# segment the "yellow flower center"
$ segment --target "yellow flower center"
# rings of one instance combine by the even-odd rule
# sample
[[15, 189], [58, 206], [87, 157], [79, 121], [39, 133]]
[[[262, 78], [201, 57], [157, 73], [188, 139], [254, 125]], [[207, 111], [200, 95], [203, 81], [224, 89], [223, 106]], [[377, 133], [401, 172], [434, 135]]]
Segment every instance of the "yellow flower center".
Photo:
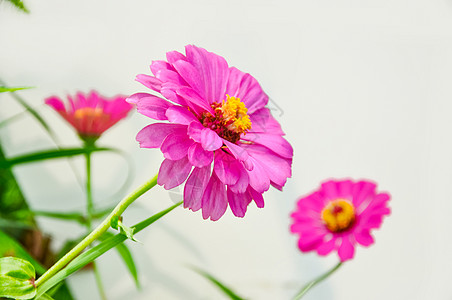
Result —
[[227, 96], [227, 101], [223, 100], [221, 106], [216, 109], [221, 111], [226, 127], [230, 130], [240, 134], [245, 132], [251, 128], [251, 122], [250, 118], [247, 113], [247, 109], [245, 105], [239, 98]]
[[99, 118], [103, 115], [103, 111], [101, 108], [97, 108], [86, 107], [78, 109], [74, 112], [74, 118], [76, 119], [93, 118], [91, 119]]
[[341, 232], [346, 230], [350, 228], [353, 224], [355, 220], [355, 210], [353, 204], [348, 201], [344, 199], [339, 199], [332, 201], [322, 210], [321, 215], [323, 221], [326, 227], [332, 232]]

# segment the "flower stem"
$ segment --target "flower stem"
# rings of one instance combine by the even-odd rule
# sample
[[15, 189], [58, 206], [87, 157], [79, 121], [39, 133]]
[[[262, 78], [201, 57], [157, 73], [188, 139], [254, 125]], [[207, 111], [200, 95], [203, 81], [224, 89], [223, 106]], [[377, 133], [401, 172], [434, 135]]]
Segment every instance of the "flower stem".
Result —
[[337, 265], [327, 272], [323, 274], [315, 279], [311, 281], [303, 287], [297, 295], [292, 299], [297, 300], [298, 300], [302, 298], [309, 290], [317, 284], [319, 283], [330, 276], [331, 275], [344, 263], [340, 262]]
[[87, 209], [86, 213], [87, 227], [90, 232], [92, 228], [92, 222], [94, 211], [94, 206], [92, 194], [91, 183], [91, 152], [87, 152], [85, 156], [86, 160], [86, 189]]
[[35, 282], [35, 284], [37, 287], [41, 285], [69, 263], [88, 246], [97, 239], [105, 232], [109, 229], [111, 220], [115, 218], [119, 218], [129, 205], [131, 204], [138, 198], [157, 184], [157, 175], [151, 179], [147, 182], [134, 191], [126, 197], [118, 204], [104, 221], [78, 244], [70, 251], [64, 256], [56, 263]]
[[[88, 235], [92, 230], [92, 223], [94, 212], [95, 212], [91, 186], [91, 156], [92, 152], [88, 150], [85, 155], [86, 161], [86, 200], [87, 198], [86, 224]], [[96, 262], [93, 261], [92, 264], [95, 277], [100, 296], [102, 300], [107, 300], [106, 296], [105, 291], [103, 287], [101, 276]], [[86, 148], [89, 149], [94, 146], [94, 143], [90, 143], [86, 142], [85, 145]]]

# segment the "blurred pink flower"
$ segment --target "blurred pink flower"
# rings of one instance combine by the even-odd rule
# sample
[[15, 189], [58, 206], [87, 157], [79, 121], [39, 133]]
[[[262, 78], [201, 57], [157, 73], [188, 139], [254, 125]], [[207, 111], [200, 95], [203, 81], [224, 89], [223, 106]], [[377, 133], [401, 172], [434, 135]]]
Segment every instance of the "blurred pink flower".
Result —
[[281, 190], [290, 174], [293, 152], [291, 145], [282, 137], [284, 134], [279, 124], [272, 116], [269, 109], [264, 106], [268, 103], [268, 97], [262, 90], [258, 82], [250, 75], [228, 65], [224, 58], [199, 47], [187, 45], [185, 55], [175, 51], [167, 52], [167, 61], [154, 61], [151, 65], [152, 76], [139, 74], [136, 79], [145, 86], [161, 94], [165, 99], [146, 93], [138, 93], [131, 96], [128, 101], [137, 105], [138, 112], [153, 119], [170, 122], [151, 124], [141, 130], [137, 136], [140, 146], [146, 148], [160, 148], [165, 158], [160, 168], [158, 179], [158, 183], [168, 189], [178, 186], [187, 180], [184, 190], [184, 207], [196, 211], [202, 208], [203, 219], [218, 220], [226, 211], [228, 204], [235, 216], [243, 217], [250, 202], [254, 200], [258, 207], [264, 207], [262, 193], [268, 190], [271, 185]]
[[125, 101], [126, 97], [118, 95], [114, 97], [111, 100], [99, 95], [96, 91], [92, 91], [86, 95], [80, 92], [77, 93], [74, 98], [68, 95], [68, 105], [65, 106], [63, 102], [58, 97], [54, 96], [50, 97], [45, 100], [46, 104], [52, 107], [77, 130], [80, 137], [85, 140], [90, 139], [94, 140], [100, 137], [102, 133], [111, 127], [126, 116], [133, 106]]
[[332, 250], [337, 250], [339, 257], [342, 262], [354, 257], [355, 246], [357, 243], [367, 247], [375, 242], [369, 231], [381, 227], [383, 216], [391, 214], [387, 204], [390, 198], [389, 194], [376, 192], [376, 184], [366, 180], [355, 182], [348, 180], [331, 180], [322, 184], [319, 190], [299, 199], [296, 210], [292, 213], [293, 223], [290, 231], [299, 235], [298, 248], [303, 252], [315, 251], [322, 256], [329, 254]]

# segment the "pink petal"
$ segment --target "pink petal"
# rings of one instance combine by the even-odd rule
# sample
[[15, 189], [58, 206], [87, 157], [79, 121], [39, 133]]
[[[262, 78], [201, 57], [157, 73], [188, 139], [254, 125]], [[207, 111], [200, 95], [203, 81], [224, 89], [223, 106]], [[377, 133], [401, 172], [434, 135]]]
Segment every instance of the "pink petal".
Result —
[[57, 97], [50, 97], [45, 100], [45, 102], [46, 104], [52, 107], [57, 111], [65, 111], [65, 107], [62, 101]]
[[199, 122], [198, 120], [187, 108], [179, 106], [172, 106], [166, 110], [166, 116], [171, 123], [177, 123], [187, 125], [194, 121], [198, 121]]
[[287, 158], [293, 158], [293, 151], [292, 147], [282, 136], [278, 135], [273, 135], [261, 133], [248, 133], [242, 136], [243, 140], [251, 141], [264, 146], [281, 156]]
[[248, 188], [248, 192], [252, 197], [256, 204], [258, 208], [263, 208], [264, 206], [264, 200], [262, 195], [263, 194], [256, 191], [252, 188]]
[[269, 149], [259, 145], [254, 144], [247, 147], [248, 154], [255, 159], [255, 164], [260, 164], [267, 174], [268, 178], [279, 186], [284, 186], [286, 182], [287, 178], [291, 177], [291, 160], [283, 158], [277, 155]]
[[255, 190], [260, 193], [262, 193], [268, 190], [270, 186], [270, 180], [267, 174], [267, 173], [260, 163], [257, 161], [252, 157], [248, 158], [253, 165], [253, 169], [250, 171], [248, 171], [249, 179], [250, 186]]
[[221, 151], [215, 151], [215, 159], [214, 170], [220, 181], [227, 185], [232, 185], [236, 184], [241, 174], [241, 165], [239, 161], [238, 161], [232, 156]]
[[354, 234], [355, 240], [360, 244], [367, 247], [374, 243], [374, 240], [371, 234], [366, 230], [362, 230], [364, 231], [355, 231]]
[[155, 123], [145, 127], [137, 134], [136, 139], [140, 144], [140, 148], [159, 148], [166, 137], [170, 134], [182, 134], [187, 131], [187, 126], [183, 125], [175, 124], [159, 123]]
[[195, 141], [199, 143], [201, 143], [201, 135], [202, 131], [206, 128], [198, 121], [194, 121], [190, 123], [188, 129], [188, 135]]
[[247, 209], [247, 207], [251, 201], [251, 196], [247, 193], [238, 194], [233, 192], [229, 189], [228, 188], [227, 195], [229, 205], [233, 213], [236, 217], [244, 217]]
[[188, 157], [190, 161], [194, 166], [199, 167], [203, 167], [211, 164], [213, 160], [215, 154], [211, 151], [205, 151], [202, 146], [198, 143], [195, 143], [189, 148], [188, 153]]
[[206, 99], [202, 82], [201, 76], [198, 71], [191, 63], [184, 60], [179, 60], [177, 61], [176, 61], [172, 64], [173, 66], [179, 74], [188, 84], [201, 98]]
[[341, 180], [343, 181], [338, 181], [336, 186], [337, 190], [338, 197], [342, 198], [343, 199], [351, 200], [352, 191], [353, 187], [353, 182], [350, 180]]
[[164, 185], [164, 188], [168, 190], [177, 186], [184, 182], [187, 178], [191, 170], [192, 166], [186, 157], [185, 158], [175, 161], [167, 159], [164, 160], [161, 165], [160, 168], [157, 181], [159, 185]]
[[160, 148], [165, 158], [173, 160], [178, 160], [188, 155], [188, 150], [194, 142], [185, 134], [180, 134], [176, 133], [174, 134], [169, 134], [164, 140]]
[[228, 80], [229, 71], [227, 62], [223, 57], [207, 51], [206, 50], [192, 45], [189, 45], [185, 47], [187, 59], [191, 63], [201, 76], [201, 80], [202, 86], [198, 87], [203, 91], [199, 93], [210, 103], [215, 102], [221, 102], [221, 100], [225, 100], [226, 85]]
[[359, 212], [361, 212], [368, 203], [373, 197], [375, 193], [375, 190], [376, 186], [374, 183], [367, 181], [360, 181], [356, 183], [355, 183], [353, 187], [353, 204], [357, 207]]
[[213, 222], [217, 220], [225, 213], [228, 204], [227, 200], [226, 189], [225, 185], [216, 177], [215, 173], [212, 173], [210, 180], [204, 192], [202, 199], [202, 213], [204, 220], [210, 217]]
[[177, 95], [178, 95], [183, 98], [190, 107], [192, 109], [196, 112], [200, 112], [200, 110], [196, 108], [201, 108], [213, 114], [213, 110], [209, 103], [205, 100], [192, 89], [193, 88], [181, 86], [176, 91]]
[[142, 93], [138, 93], [140, 94], [135, 94], [128, 98], [128, 101], [132, 103], [136, 103], [138, 112], [153, 119], [160, 120], [168, 120], [165, 114], [167, 109], [173, 105], [167, 101], [161, 98], [157, 97], [153, 95]]
[[167, 52], [166, 55], [167, 61], [171, 64], [179, 60], [186, 60], [186, 57], [184, 55], [177, 51], [169, 51], [171, 52]]
[[247, 172], [244, 167], [240, 164], [238, 166], [240, 175], [237, 181], [234, 185], [229, 185], [228, 188], [235, 193], [245, 193], [249, 185], [249, 177]]
[[156, 74], [163, 70], [169, 70], [174, 72], [174, 68], [167, 62], [162, 60], [154, 60], [156, 61], [152, 61], [150, 68], [152, 73], [156, 76]]
[[300, 236], [298, 243], [298, 245], [299, 249], [303, 252], [307, 252], [316, 249], [318, 245], [322, 242], [324, 235], [325, 234], [315, 234], [313, 235], [308, 235]]
[[248, 109], [249, 114], [253, 114], [257, 110], [263, 108], [268, 102], [268, 97], [263, 91], [256, 79], [249, 74], [241, 71], [234, 67], [230, 67], [229, 70], [229, 78], [226, 90], [226, 93], [232, 97], [237, 97], [241, 99], [245, 104]]
[[235, 157], [239, 160], [247, 164], [248, 157], [249, 157], [247, 152], [245, 148], [239, 146], [224, 139], [223, 138], [223, 142], [228, 148]]
[[209, 181], [210, 175], [210, 165], [202, 168], [195, 168], [190, 176], [187, 181], [184, 188], [184, 207], [195, 211], [199, 210], [202, 206], [202, 197]]
[[353, 258], [354, 257], [354, 253], [355, 251], [353, 243], [350, 241], [350, 237], [348, 236], [343, 236], [341, 245], [339, 246], [338, 253], [340, 260], [343, 262]]
[[223, 145], [223, 141], [222, 140], [218, 135], [218, 134], [208, 128], [204, 128], [201, 132], [201, 143], [203, 147], [206, 151], [213, 151], [218, 149]]
[[143, 74], [138, 74], [140, 75], [137, 75], [135, 80], [141, 83], [145, 86], [155, 91], [160, 92], [161, 88], [161, 84], [162, 84], [161, 80], [158, 79], [152, 76], [147, 75]]
[[322, 182], [321, 189], [325, 197], [329, 200], [334, 200], [338, 198], [339, 198], [338, 190], [337, 189], [337, 185], [335, 180], [330, 180], [323, 183]]
[[336, 239], [333, 235], [329, 240], [325, 242], [325, 241], [317, 247], [317, 253], [322, 256], [325, 256], [335, 249], [336, 241]]
[[258, 110], [249, 116], [252, 124], [252, 126], [249, 132], [253, 132], [269, 134], [278, 135], [284, 135], [284, 134], [278, 121], [275, 120], [271, 114], [268, 108], [265, 107]]

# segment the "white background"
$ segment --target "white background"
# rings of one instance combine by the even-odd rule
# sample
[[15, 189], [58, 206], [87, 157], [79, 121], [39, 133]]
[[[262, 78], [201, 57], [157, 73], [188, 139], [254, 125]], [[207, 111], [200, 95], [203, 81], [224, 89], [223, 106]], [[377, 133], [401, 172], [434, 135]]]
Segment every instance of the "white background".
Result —
[[[182, 50], [185, 44], [195, 44], [225, 57], [230, 64], [256, 77], [279, 109], [275, 113], [295, 150], [293, 175], [282, 192], [271, 190], [265, 194], [266, 208], [258, 209], [252, 203], [244, 219], [235, 218], [230, 211], [218, 222], [204, 221], [200, 214], [179, 208], [136, 237], [144, 244], [128, 243], [137, 262], [142, 289], [137, 291], [126, 269], [114, 251], [101, 258], [99, 263], [109, 299], [225, 299], [219, 291], [186, 266], [193, 265], [206, 269], [248, 299], [289, 299], [305, 282], [327, 270], [337, 262], [336, 254], [326, 258], [298, 252], [295, 236], [289, 233], [289, 217], [297, 198], [311, 191], [327, 178], [368, 178], [377, 181], [380, 189], [391, 193], [392, 214], [375, 234], [376, 244], [369, 248], [359, 248], [353, 261], [349, 262], [332, 277], [311, 291], [305, 299], [452, 299], [452, 241], [451, 236], [452, 130], [452, 0], [421, 0], [211, 1], [89, 1], [25, 0], [32, 14], [22, 14], [5, 2], [0, 2], [0, 78], [10, 85], [25, 85], [37, 88], [19, 93], [51, 123], [63, 145], [67, 147], [80, 145], [71, 128], [49, 108], [42, 104], [45, 97], [95, 89], [105, 95], [128, 94], [147, 90], [134, 80], [135, 74], [148, 73], [151, 60], [164, 59], [165, 51]], [[84, 208], [84, 193], [67, 161], [61, 160], [18, 167], [14, 170], [33, 209], [66, 211]], [[139, 149], [134, 135], [151, 120], [135, 113], [102, 136], [99, 144], [121, 148], [129, 154], [134, 164], [131, 190], [155, 174], [162, 160], [159, 150]], [[0, 131], [8, 156], [54, 147], [53, 142], [31, 117], [25, 116]], [[95, 198], [102, 208], [119, 200], [111, 197], [127, 176], [128, 168], [123, 158], [113, 154], [96, 156], [94, 164]], [[170, 193], [158, 186], [138, 201], [125, 215], [125, 224], [132, 224], [170, 205], [180, 197], [178, 190]], [[83, 233], [82, 227], [40, 218], [40, 225], [54, 237], [56, 246], [65, 238], [74, 238]], [[98, 299], [92, 274], [84, 272], [69, 279], [72, 289], [79, 299]], [[1, 94], [0, 121], [22, 109], [7, 95]], [[83, 160], [76, 159], [72, 162], [83, 178]]]

